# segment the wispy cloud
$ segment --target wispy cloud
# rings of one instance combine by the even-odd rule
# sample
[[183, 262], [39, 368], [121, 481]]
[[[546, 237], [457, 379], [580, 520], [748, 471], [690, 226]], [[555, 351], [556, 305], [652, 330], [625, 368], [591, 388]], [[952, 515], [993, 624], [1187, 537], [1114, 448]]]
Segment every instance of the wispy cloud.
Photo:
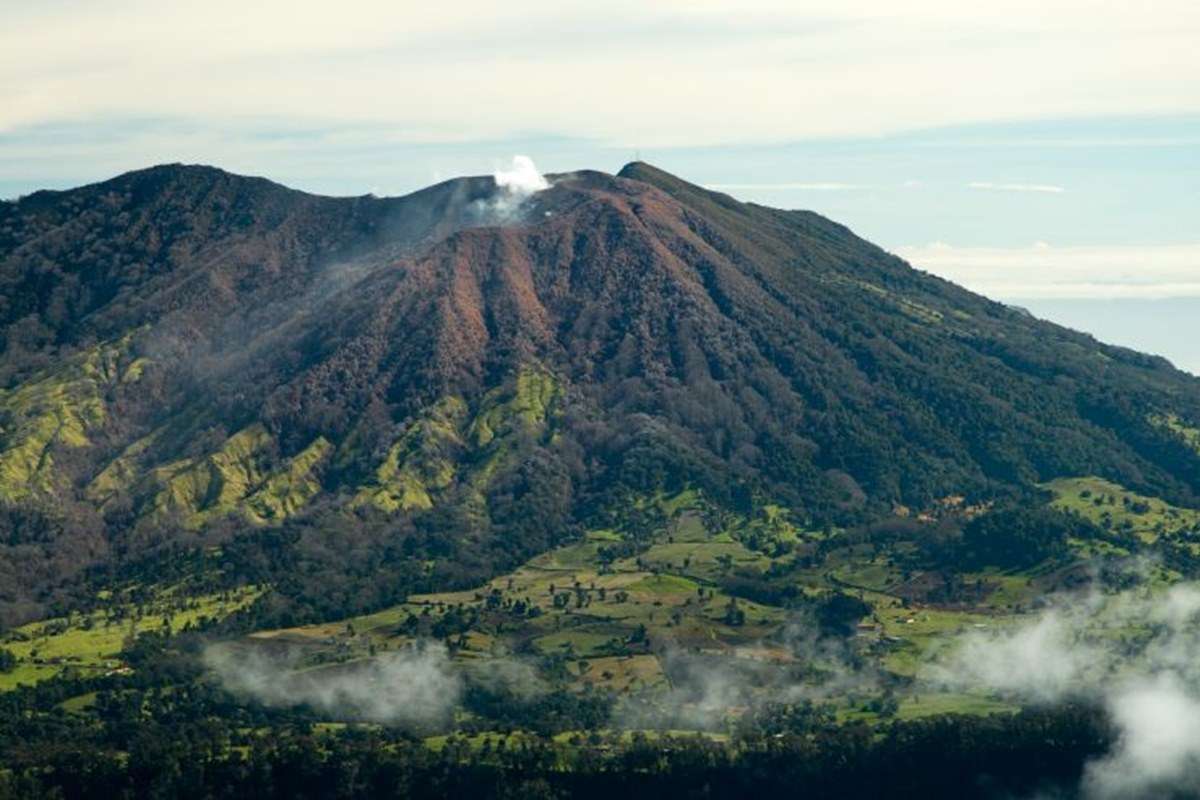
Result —
[[871, 188], [864, 184], [836, 182], [781, 182], [779, 183], [724, 183], [706, 184], [705, 188], [720, 191], [790, 191], [794, 190], [805, 191], [844, 191]]
[[212, 645], [204, 651], [203, 661], [226, 689], [236, 694], [251, 697], [265, 705], [281, 707], [307, 705], [340, 719], [362, 719], [414, 728], [424, 728], [441, 724], [449, 718], [462, 692], [461, 681], [443, 644], [424, 642], [403, 650], [385, 653], [376, 658], [324, 669], [298, 669], [298, 652], [270, 653], [251, 647], [227, 643]]
[[1080, 246], [1060, 247], [1041, 242], [1028, 247], [1005, 248], [958, 247], [942, 242], [935, 242], [927, 245], [895, 248], [895, 252], [916, 266], [988, 296], [1000, 299], [1067, 298], [1117, 299], [1122, 298], [1158, 299], [1173, 297], [1200, 297], [1200, 244], [1137, 246]]
[[1016, 183], [999, 183], [983, 181], [974, 181], [967, 184], [968, 188], [984, 190], [1019, 192], [1050, 193], [1061, 193], [1065, 191], [1064, 187], [1058, 185], [1048, 184]]

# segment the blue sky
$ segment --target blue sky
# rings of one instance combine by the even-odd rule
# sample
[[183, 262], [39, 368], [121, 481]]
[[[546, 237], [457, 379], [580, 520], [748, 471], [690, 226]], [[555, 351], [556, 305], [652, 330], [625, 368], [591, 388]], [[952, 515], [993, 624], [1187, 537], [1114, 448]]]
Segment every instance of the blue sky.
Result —
[[208, 163], [326, 194], [400, 194], [454, 175], [485, 173], [523, 152], [548, 172], [588, 167], [614, 171], [636, 155], [691, 180], [758, 203], [817, 210], [933, 272], [1112, 341], [1157, 352], [1200, 374], [1200, 47], [1200, 3], [1159, 0], [1152, 13], [1099, 0], [1010, 0], [981, 9], [948, 0], [916, 0], [900, 5], [861, 0], [616, 3], [599, 6], [567, 3], [456, 4], [453, 9], [359, 0], [334, 5], [276, 0], [168, 5], [139, 0], [50, 0], [36, 4], [0, 4], [0, 196], [71, 186], [167, 160]]

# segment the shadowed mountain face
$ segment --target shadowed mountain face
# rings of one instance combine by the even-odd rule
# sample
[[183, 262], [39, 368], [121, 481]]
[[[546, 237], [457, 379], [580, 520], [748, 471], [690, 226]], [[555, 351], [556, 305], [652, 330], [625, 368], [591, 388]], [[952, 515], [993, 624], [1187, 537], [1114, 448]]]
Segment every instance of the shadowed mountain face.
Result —
[[205, 167], [161, 166], [67, 192], [40, 192], [0, 208], [0, 597], [13, 616], [81, 566], [171, 539], [236, 534], [320, 517], [329, 524], [390, 526], [400, 538], [440, 530], [471, 546], [471, 558], [512, 561], [544, 548], [632, 493], [692, 485], [731, 507], [770, 497], [810, 524], [871, 519], [902, 505], [923, 509], [953, 494], [983, 499], [1024, 491], [1058, 476], [1096, 475], [1188, 506], [1200, 502], [1200, 382], [1155, 358], [1107, 346], [926, 275], [816, 214], [743, 204], [636, 162], [614, 176], [590, 171], [553, 176], [551, 188], [526, 197], [503, 194], [489, 177], [455, 180], [400, 198], [324, 198]]

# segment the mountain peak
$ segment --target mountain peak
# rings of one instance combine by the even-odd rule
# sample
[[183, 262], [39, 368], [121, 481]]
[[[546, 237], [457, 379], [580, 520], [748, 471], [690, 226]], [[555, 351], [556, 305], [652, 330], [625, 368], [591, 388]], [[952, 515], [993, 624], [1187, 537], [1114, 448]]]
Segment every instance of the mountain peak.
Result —
[[642, 161], [635, 161], [627, 164], [618, 172], [617, 177], [638, 181], [654, 186], [687, 206], [703, 209], [708, 213], [726, 213], [731, 211], [737, 214], [743, 214], [749, 207], [727, 195], [707, 189], [702, 186], [691, 183], [658, 167]]
[[628, 163], [617, 173], [617, 177], [634, 180], [653, 185], [661, 189], [667, 190], [670, 188], [689, 187], [699, 190], [701, 187], [691, 184], [675, 175], [644, 161], [634, 161]]

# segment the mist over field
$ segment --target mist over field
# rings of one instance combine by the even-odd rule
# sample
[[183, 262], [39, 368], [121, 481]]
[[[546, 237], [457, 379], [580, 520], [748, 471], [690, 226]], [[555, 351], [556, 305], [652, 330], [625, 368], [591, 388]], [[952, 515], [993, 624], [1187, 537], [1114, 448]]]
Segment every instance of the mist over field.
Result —
[[225, 688], [235, 694], [249, 697], [268, 706], [307, 706], [340, 719], [373, 721], [418, 730], [442, 727], [450, 718], [461, 697], [462, 685], [451, 664], [444, 646], [435, 642], [420, 644], [399, 652], [382, 654], [367, 661], [336, 668], [293, 670], [297, 656], [286, 654], [273, 655], [253, 649], [215, 645], [205, 650], [203, 661]]
[[1112, 751], [1086, 765], [1081, 791], [1088, 798], [1154, 797], [1189, 791], [1200, 783], [1200, 738], [1196, 737], [1200, 708], [1200, 588], [1191, 583], [1152, 593], [1148, 590], [1109, 595], [1094, 592], [1051, 598], [1047, 608], [1032, 619], [1016, 621], [1005, 630], [965, 634], [949, 656], [927, 668], [922, 677], [927, 683], [963, 689], [995, 691], [1027, 703], [1047, 706], [1067, 702], [1089, 702], [1103, 706], [1117, 731]]

